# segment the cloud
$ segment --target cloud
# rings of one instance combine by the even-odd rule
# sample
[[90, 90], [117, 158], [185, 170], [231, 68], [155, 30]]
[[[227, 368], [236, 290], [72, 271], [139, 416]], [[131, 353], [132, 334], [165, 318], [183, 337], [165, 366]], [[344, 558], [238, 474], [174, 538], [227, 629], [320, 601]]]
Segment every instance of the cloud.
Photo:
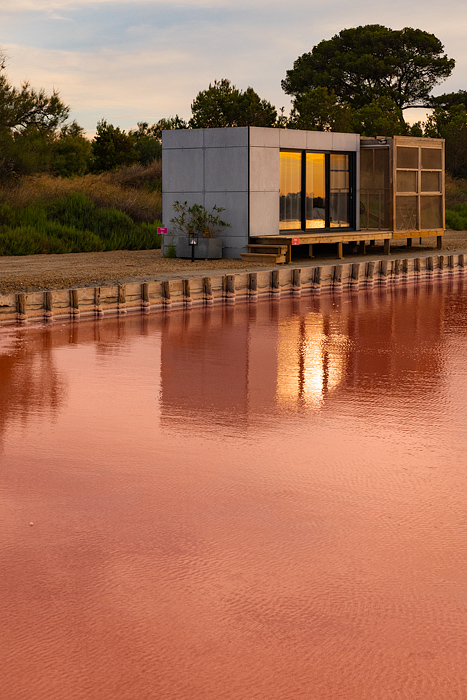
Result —
[[[2, 0], [2, 7], [0, 12], [0, 16], [6, 13], [31, 12], [43, 13], [55, 11], [72, 10], [91, 6], [95, 7], [99, 5], [124, 5], [171, 6], [209, 8], [227, 7], [228, 6], [233, 7], [239, 4], [231, 0], [169, 0], [127, 0], [42, 0], [39, 7], [36, 0]], [[260, 0], [259, 4], [269, 4], [264, 0]]]
[[190, 105], [197, 93], [215, 79], [226, 77], [243, 90], [249, 85], [278, 108], [291, 104], [279, 85], [287, 69], [291, 68], [295, 59], [323, 39], [329, 38], [345, 27], [377, 22], [392, 27], [413, 26], [435, 33], [445, 45], [446, 52], [458, 61], [454, 74], [437, 92], [465, 88], [467, 73], [467, 54], [463, 33], [467, 18], [467, 7], [458, 0], [446, 0], [442, 17], [437, 2], [416, 0], [409, 6], [401, 0], [388, 4], [386, 0], [375, 0], [370, 7], [358, 0], [351, 5], [343, 0], [331, 0], [326, 4], [305, 0], [291, 0], [286, 4], [279, 0], [109, 0], [43, 0], [39, 5], [36, 0], [3, 0], [0, 11], [2, 31], [0, 42], [9, 57], [7, 72], [14, 85], [27, 78], [35, 87], [58, 88], [65, 102], [71, 106], [72, 117], [91, 131], [101, 117], [126, 129], [135, 127], [137, 121], [152, 121], [177, 113], [186, 118], [190, 116]]

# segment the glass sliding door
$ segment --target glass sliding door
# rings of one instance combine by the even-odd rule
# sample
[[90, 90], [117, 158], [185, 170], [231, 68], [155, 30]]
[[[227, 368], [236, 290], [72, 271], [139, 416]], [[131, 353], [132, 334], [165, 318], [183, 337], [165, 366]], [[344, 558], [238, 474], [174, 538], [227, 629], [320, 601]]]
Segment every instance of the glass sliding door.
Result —
[[344, 153], [324, 153], [300, 151], [280, 151], [280, 168], [279, 227], [280, 231], [297, 231], [301, 230], [312, 231], [349, 228], [355, 226], [354, 217], [351, 211], [352, 201], [352, 182], [355, 177], [353, 157]]
[[302, 152], [280, 152], [280, 207], [279, 226], [280, 230], [296, 230], [301, 229], [302, 225], [301, 219], [302, 195]]
[[350, 181], [349, 156], [345, 154], [330, 154], [330, 193], [329, 197], [330, 211], [330, 219], [329, 226], [332, 228], [341, 228], [350, 226]]
[[306, 153], [306, 194], [305, 205], [306, 229], [322, 229], [326, 227], [326, 196], [325, 155], [316, 153]]

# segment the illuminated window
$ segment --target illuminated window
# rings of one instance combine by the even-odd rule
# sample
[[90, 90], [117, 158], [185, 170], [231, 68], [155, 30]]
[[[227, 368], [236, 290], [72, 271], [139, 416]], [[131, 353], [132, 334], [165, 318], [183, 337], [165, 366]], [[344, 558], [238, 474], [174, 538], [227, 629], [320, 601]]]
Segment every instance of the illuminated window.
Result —
[[299, 152], [280, 152], [280, 230], [292, 230], [301, 228], [302, 175], [302, 154]]
[[325, 154], [306, 153], [306, 228], [314, 228], [321, 229], [326, 227], [326, 188], [325, 165]]
[[308, 230], [338, 228], [347, 228], [352, 225], [353, 217], [351, 209], [352, 179], [352, 159], [349, 154], [337, 153], [318, 153], [291, 151], [282, 151], [280, 155], [280, 230]]
[[344, 154], [330, 154], [330, 227], [335, 228], [350, 227], [350, 192], [349, 169], [349, 156]]

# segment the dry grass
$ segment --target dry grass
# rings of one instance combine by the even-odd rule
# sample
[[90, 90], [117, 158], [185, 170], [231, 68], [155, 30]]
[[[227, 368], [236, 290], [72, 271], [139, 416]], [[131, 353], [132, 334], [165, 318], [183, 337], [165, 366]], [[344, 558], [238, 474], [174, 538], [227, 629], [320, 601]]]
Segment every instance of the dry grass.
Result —
[[161, 162], [156, 162], [148, 166], [135, 165], [115, 171], [72, 178], [58, 178], [47, 174], [43, 174], [26, 177], [12, 187], [0, 189], [0, 202], [8, 203], [15, 209], [51, 201], [75, 193], [85, 194], [97, 207], [114, 207], [126, 213], [136, 222], [151, 222], [162, 219], [162, 198], [160, 190], [161, 172]]
[[447, 173], [446, 172], [445, 187], [446, 204], [445, 202], [446, 209], [453, 209], [458, 206], [467, 203], [467, 180], [463, 179], [454, 178]]

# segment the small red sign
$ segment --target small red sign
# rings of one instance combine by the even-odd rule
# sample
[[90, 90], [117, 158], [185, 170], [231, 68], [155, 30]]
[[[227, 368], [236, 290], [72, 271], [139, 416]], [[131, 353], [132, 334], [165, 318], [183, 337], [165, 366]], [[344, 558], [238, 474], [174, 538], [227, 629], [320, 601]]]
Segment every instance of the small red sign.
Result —
[[165, 227], [158, 227], [157, 231], [159, 235], [166, 235], [168, 233], [168, 229]]
[[292, 245], [299, 245], [299, 238], [293, 238], [292, 241]]

